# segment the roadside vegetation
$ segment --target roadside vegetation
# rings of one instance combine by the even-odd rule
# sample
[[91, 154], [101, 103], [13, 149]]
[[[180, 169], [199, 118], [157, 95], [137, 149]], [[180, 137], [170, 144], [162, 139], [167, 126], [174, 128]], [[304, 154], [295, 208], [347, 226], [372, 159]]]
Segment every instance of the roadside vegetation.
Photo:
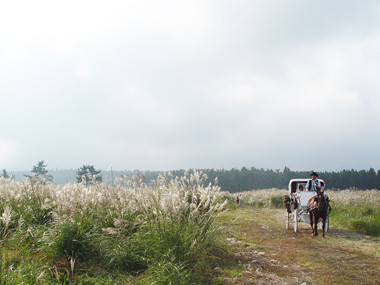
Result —
[[211, 278], [212, 253], [218, 250], [217, 238], [219, 234], [214, 222], [216, 217], [225, 208], [227, 201], [222, 200], [219, 187], [210, 185], [204, 186], [205, 177], [202, 173], [197, 172], [178, 178], [162, 175], [149, 185], [143, 183], [143, 175], [137, 175], [128, 179], [119, 179], [115, 185], [99, 184], [94, 176], [92, 183], [85, 179], [82, 183], [56, 186], [46, 183], [35, 183], [36, 179], [27, 179], [20, 183], [8, 178], [0, 178], [0, 284], [195, 284], [203, 284]]
[[378, 237], [380, 236], [380, 190], [367, 190], [363, 191], [351, 190], [345, 190], [341, 191], [334, 191], [330, 194], [333, 210], [330, 215], [333, 225], [351, 230], [363, 234]]

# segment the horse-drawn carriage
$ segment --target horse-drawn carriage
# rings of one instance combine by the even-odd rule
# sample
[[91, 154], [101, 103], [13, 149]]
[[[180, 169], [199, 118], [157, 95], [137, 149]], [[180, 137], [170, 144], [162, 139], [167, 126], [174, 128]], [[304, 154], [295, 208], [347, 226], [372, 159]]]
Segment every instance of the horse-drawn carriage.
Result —
[[[286, 229], [289, 229], [289, 225], [292, 220], [295, 233], [298, 231], [298, 224], [303, 221], [310, 224], [310, 200], [314, 197], [318, 196], [316, 191], [302, 191], [302, 189], [306, 189], [306, 184], [311, 179], [291, 179], [289, 183], [289, 197], [287, 194], [285, 197], [285, 203], [287, 211], [286, 216]], [[329, 222], [328, 211], [329, 213], [328, 197], [326, 201], [327, 201], [325, 217], [326, 217], [324, 225], [324, 232], [327, 232], [329, 228]], [[321, 186], [321, 191], [323, 191], [325, 187], [325, 182], [319, 178], [318, 180]], [[325, 199], [326, 196], [322, 198]]]

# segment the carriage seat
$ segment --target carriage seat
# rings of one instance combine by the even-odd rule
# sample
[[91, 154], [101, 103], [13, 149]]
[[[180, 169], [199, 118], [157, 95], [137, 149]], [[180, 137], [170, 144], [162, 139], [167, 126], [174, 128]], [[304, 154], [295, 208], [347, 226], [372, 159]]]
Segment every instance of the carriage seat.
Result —
[[307, 204], [310, 199], [315, 196], [316, 196], [316, 192], [314, 191], [304, 191], [299, 193], [298, 194], [298, 195], [300, 203], [300, 207], [303, 209], [307, 208]]

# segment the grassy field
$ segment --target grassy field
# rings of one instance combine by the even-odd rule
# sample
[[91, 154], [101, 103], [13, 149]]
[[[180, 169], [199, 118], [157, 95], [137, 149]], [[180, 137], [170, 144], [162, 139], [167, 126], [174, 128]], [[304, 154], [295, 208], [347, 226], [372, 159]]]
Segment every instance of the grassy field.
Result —
[[272, 189], [243, 192], [243, 206], [236, 206], [234, 195], [220, 191], [219, 187], [202, 185], [205, 178], [202, 173], [195, 172], [181, 177], [161, 176], [150, 185], [143, 184], [141, 175], [119, 180], [115, 185], [95, 184], [87, 185], [82, 183], [59, 186], [37, 184], [26, 180], [20, 183], [7, 179], [0, 178], [0, 285], [25, 284], [378, 284], [379, 251], [378, 214], [379, 192], [375, 190], [358, 192], [346, 190], [329, 194], [333, 207], [331, 218], [331, 230], [325, 239], [311, 239], [309, 225], [301, 225], [299, 234], [285, 229], [285, 212], [283, 201], [284, 190]]
[[211, 185], [203, 186], [204, 176], [200, 173], [193, 173], [180, 178], [173, 178], [162, 175], [155, 182], [148, 186], [142, 182], [142, 177], [137, 176], [127, 180], [120, 180], [117, 185], [93, 184], [71, 184], [63, 186], [42, 185], [27, 181], [20, 183], [5, 179], [0, 180], [0, 284], [203, 284], [211, 279], [212, 269], [209, 255], [219, 247], [216, 240], [219, 233], [214, 220], [227, 204], [221, 198], [219, 188]]

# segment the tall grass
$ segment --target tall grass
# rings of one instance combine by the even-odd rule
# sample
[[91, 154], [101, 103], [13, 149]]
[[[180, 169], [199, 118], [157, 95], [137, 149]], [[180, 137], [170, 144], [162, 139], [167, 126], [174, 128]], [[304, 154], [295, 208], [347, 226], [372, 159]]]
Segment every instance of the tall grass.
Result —
[[344, 190], [342, 191], [337, 191], [331, 192], [331, 204], [334, 210], [332, 211], [330, 215], [336, 225], [364, 234], [374, 236], [380, 236], [380, 190], [367, 190], [363, 191], [355, 190]]
[[[272, 188], [270, 189], [265, 189], [242, 192], [242, 198], [243, 204], [259, 207], [273, 207], [277, 208], [283, 206], [283, 199], [284, 195], [288, 194], [288, 191], [281, 189]], [[281, 200], [281, 204], [280, 206], [280, 202]]]
[[[87, 185], [82, 183], [59, 186], [34, 184], [27, 180], [18, 183], [8, 179], [0, 178], [0, 228], [3, 257], [1, 263], [0, 280], [10, 275], [10, 267], [16, 267], [23, 271], [31, 264], [39, 264], [51, 273], [49, 282], [79, 282], [85, 267], [96, 264], [116, 274], [133, 275], [142, 283], [156, 281], [160, 284], [199, 284], [203, 282], [209, 259], [208, 255], [214, 248], [218, 230], [214, 225], [214, 219], [225, 208], [227, 201], [222, 200], [219, 186], [203, 184], [207, 177], [200, 172], [187, 173], [182, 177], [172, 177], [168, 175], [161, 175], [149, 185], [145, 184], [141, 175], [128, 178], [118, 179], [114, 185], [99, 184]], [[14, 284], [7, 281], [0, 284]]]

